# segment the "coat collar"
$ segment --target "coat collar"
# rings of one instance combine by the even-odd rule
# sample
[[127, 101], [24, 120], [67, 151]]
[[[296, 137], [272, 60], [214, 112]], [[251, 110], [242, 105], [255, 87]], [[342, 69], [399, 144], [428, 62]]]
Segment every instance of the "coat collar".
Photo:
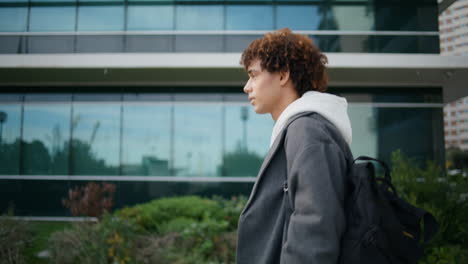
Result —
[[249, 206], [251, 203], [256, 192], [258, 188], [258, 185], [261, 179], [265, 173], [264, 173], [266, 169], [270, 163], [273, 158], [279, 147], [283, 145], [284, 140], [288, 126], [295, 120], [300, 117], [308, 115], [312, 113], [313, 112], [305, 112], [292, 116], [288, 121], [280, 133], [276, 138], [271, 147], [261, 166], [251, 193], [249, 198], [241, 214], [243, 214]]

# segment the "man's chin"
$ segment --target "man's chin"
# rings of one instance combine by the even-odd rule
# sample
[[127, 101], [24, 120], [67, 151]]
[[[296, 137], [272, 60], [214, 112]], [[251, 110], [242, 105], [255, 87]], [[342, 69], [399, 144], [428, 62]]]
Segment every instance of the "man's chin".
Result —
[[260, 114], [264, 114], [269, 113], [263, 109], [258, 107], [254, 107], [254, 109], [255, 113]]

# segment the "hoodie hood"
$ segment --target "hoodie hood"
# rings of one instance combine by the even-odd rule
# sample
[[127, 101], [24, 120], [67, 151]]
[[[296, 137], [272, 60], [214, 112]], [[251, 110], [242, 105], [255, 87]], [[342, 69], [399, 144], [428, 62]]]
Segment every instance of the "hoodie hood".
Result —
[[308, 91], [299, 98], [286, 107], [286, 108], [280, 115], [273, 128], [270, 144], [271, 147], [276, 138], [283, 129], [289, 119], [295, 115], [304, 112], [315, 112], [321, 115], [335, 125], [349, 146], [352, 141], [352, 131], [350, 121], [347, 112], [347, 102], [345, 98], [326, 93], [323, 93], [315, 91]]

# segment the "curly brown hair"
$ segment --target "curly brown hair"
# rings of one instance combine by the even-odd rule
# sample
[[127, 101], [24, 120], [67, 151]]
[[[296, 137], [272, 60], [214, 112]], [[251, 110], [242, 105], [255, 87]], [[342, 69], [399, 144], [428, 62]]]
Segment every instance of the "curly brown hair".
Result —
[[289, 71], [291, 79], [299, 95], [302, 96], [306, 91], [313, 90], [323, 92], [327, 89], [328, 77], [325, 66], [328, 62], [327, 57], [314, 45], [312, 40], [305, 35], [293, 33], [289, 28], [284, 28], [279, 30], [265, 34], [262, 38], [257, 39], [250, 43], [248, 47], [243, 51], [240, 63], [246, 70], [254, 60], [260, 59], [261, 67], [269, 72], [284, 72]]

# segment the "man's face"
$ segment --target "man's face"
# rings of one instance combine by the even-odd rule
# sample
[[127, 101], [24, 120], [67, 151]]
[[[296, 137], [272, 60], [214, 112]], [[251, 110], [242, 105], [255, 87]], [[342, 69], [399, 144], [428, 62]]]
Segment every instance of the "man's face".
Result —
[[247, 69], [249, 75], [249, 79], [244, 87], [244, 91], [248, 96], [250, 102], [254, 107], [254, 111], [259, 114], [272, 113], [279, 105], [281, 88], [280, 85], [280, 73], [271, 73], [266, 70], [263, 70], [260, 64], [260, 60], [256, 59], [250, 64]]

